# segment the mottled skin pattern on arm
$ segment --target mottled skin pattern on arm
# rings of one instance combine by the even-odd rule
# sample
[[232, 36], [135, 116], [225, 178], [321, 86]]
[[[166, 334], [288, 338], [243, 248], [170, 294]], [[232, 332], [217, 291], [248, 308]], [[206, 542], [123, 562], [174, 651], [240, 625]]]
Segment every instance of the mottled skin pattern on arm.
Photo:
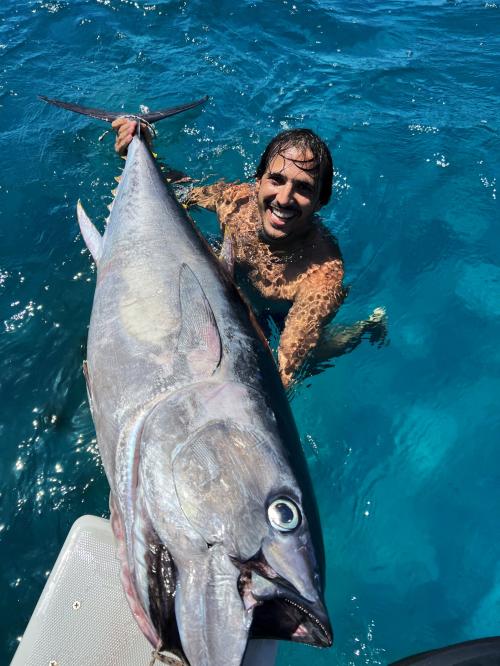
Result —
[[213, 185], [193, 188], [184, 203], [189, 207], [195, 205], [217, 212], [223, 234], [231, 233], [235, 265], [246, 272], [253, 287], [261, 296], [270, 301], [284, 301], [291, 305], [281, 337], [278, 352], [278, 363], [283, 385], [288, 386], [309, 353], [318, 341], [323, 325], [334, 316], [344, 297], [343, 282], [343, 264], [337, 242], [319, 221], [314, 221], [302, 236], [292, 239], [286, 239], [286, 244], [268, 243], [262, 235], [262, 226], [257, 206], [254, 184], [227, 184], [221, 181]]

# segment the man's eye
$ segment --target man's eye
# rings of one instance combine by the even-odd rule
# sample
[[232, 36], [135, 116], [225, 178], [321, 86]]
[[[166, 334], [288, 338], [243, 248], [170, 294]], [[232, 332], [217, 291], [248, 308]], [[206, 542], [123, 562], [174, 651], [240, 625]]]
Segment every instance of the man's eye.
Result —
[[312, 194], [313, 192], [313, 187], [310, 185], [306, 183], [300, 183], [298, 187], [299, 191], [300, 191], [307, 194]]

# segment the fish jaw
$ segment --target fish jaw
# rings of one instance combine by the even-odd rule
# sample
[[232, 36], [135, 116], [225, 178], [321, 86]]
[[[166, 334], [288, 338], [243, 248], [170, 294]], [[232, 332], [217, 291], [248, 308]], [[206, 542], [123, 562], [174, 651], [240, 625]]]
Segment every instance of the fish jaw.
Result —
[[[288, 532], [281, 532], [271, 526], [268, 533], [261, 541], [260, 548], [254, 557], [244, 562], [233, 561], [240, 569], [239, 588], [245, 607], [254, 611], [251, 636], [255, 638], [278, 639], [303, 643], [319, 647], [330, 647], [333, 642], [333, 634], [323, 598], [323, 590], [317, 562], [311, 540], [306, 515], [302, 519], [295, 529]], [[300, 505], [297, 496], [294, 500]]]
[[246, 649], [253, 616], [252, 609], [246, 609], [238, 588], [239, 571], [234, 565], [222, 544], [215, 544], [207, 548], [206, 554], [192, 559], [187, 567], [180, 570], [175, 603], [177, 624], [183, 648], [191, 666], [213, 666], [221, 664], [228, 666], [240, 666]]
[[[191, 558], [188, 566], [179, 570], [175, 601], [175, 614], [182, 647], [191, 666], [211, 666], [222, 664], [226, 666], [240, 666], [250, 637], [283, 639], [328, 648], [333, 642], [332, 632], [327, 613], [319, 592], [306, 583], [301, 586], [307, 590], [308, 598], [266, 563], [262, 555], [251, 561], [239, 562], [229, 554], [226, 546], [220, 542], [212, 545], [208, 544], [205, 553]], [[308, 568], [308, 555], [294, 558], [296, 567]], [[316, 583], [320, 577], [314, 573], [312, 577]]]
[[[261, 552], [255, 559], [240, 565], [241, 571], [239, 586], [245, 606], [254, 610], [251, 637], [258, 638], [287, 640], [312, 645], [316, 647], [330, 647], [333, 642], [333, 634], [327, 612], [319, 588], [306, 596], [268, 564]], [[302, 565], [308, 570], [308, 561], [305, 557]], [[318, 581], [318, 576], [314, 573], [314, 579]]]

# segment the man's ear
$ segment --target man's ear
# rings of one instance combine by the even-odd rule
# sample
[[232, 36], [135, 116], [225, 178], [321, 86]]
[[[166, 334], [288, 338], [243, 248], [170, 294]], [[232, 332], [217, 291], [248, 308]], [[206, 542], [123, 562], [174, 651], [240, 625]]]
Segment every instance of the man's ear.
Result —
[[260, 188], [261, 180], [259, 177], [255, 182], [255, 192], [258, 193]]

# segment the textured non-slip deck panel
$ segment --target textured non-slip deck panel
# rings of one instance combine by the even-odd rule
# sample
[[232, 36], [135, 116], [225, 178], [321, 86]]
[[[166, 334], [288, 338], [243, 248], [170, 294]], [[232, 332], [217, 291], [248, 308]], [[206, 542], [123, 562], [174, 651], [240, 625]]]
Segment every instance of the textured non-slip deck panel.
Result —
[[148, 666], [151, 658], [151, 647], [140, 631], [130, 611], [120, 582], [120, 568], [116, 553], [116, 546], [108, 521], [92, 516], [84, 516], [74, 524], [48, 580], [18, 649], [11, 666], [96, 666], [126, 666], [131, 665]]
[[[120, 579], [120, 567], [116, 552], [116, 546], [109, 521], [92, 516], [83, 516], [74, 523], [50, 575], [12, 662], [10, 666], [150, 666], [152, 648], [139, 629], [128, 606]], [[251, 641], [243, 666], [270, 666], [275, 662], [276, 646], [272, 641]]]

